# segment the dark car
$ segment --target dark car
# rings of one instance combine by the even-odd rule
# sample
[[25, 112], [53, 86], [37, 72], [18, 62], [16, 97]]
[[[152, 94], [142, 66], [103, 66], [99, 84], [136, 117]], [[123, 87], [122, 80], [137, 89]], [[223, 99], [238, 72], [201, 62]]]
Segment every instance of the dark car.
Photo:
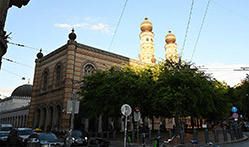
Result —
[[109, 147], [110, 143], [111, 142], [103, 138], [97, 137], [92, 137], [89, 142], [89, 145], [87, 146], [92, 147]]
[[243, 127], [244, 132], [245, 131], [249, 131], [249, 122], [244, 122], [242, 127]]
[[87, 138], [86, 134], [81, 134], [83, 133], [79, 130], [73, 130], [72, 133], [72, 145], [77, 145], [86, 146], [88, 143], [88, 136]]
[[64, 142], [56, 137], [56, 135], [52, 133], [36, 133], [36, 132], [31, 135], [25, 140], [27, 147], [32, 147], [36, 146], [41, 147], [49, 147], [51, 146], [62, 147], [64, 146]]
[[7, 141], [8, 135], [10, 131], [0, 131], [0, 146], [3, 146], [7, 144]]
[[11, 146], [19, 147], [22, 146], [20, 147], [24, 146], [24, 142], [26, 138], [27, 138], [33, 133], [33, 129], [29, 128], [13, 128], [10, 132], [7, 139], [7, 145], [8, 147]]

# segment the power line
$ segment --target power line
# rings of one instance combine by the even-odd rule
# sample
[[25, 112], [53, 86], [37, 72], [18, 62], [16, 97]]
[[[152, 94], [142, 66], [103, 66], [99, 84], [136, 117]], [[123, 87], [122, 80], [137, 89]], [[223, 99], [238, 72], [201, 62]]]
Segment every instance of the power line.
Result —
[[224, 9], [225, 9], [230, 12], [243, 18], [247, 20], [249, 20], [249, 18], [234, 11], [230, 9], [225, 7], [222, 5], [218, 3], [213, 0], [211, 0], [213, 3], [219, 6]]
[[192, 56], [190, 61], [192, 61], [193, 57], [195, 53], [196, 48], [199, 40], [203, 25], [207, 14], [210, 2], [210, 0], [209, 0], [205, 11], [204, 16], [202, 20], [202, 21], [199, 32], [197, 37], [193, 51]]
[[113, 36], [108, 50], [110, 51], [112, 45], [115, 37], [120, 23], [125, 10], [126, 6], [128, 2], [128, 0], [126, 0], [125, 4], [124, 5], [123, 9], [119, 18], [115, 31]]
[[6, 72], [10, 73], [21, 78], [23, 79], [21, 80], [25, 80], [25, 77], [15, 73], [2, 68], [1, 70], [5, 71]]
[[[24, 45], [23, 44], [15, 43], [8, 41], [7, 43], [21, 47], [26, 48], [27, 48], [40, 51], [41, 48], [37, 48]], [[45, 52], [49, 52], [50, 51], [42, 50]]]
[[3, 59], [7, 61], [21, 65], [26, 67], [34, 69], [32, 66], [26, 65], [22, 63], [16, 61], [3, 57], [2, 59]]
[[188, 32], [191, 19], [193, 8], [194, 4], [194, 0], [192, 0], [191, 8], [190, 11], [187, 25], [185, 34], [184, 38], [183, 45], [180, 52], [180, 59], [182, 56], [185, 45]]

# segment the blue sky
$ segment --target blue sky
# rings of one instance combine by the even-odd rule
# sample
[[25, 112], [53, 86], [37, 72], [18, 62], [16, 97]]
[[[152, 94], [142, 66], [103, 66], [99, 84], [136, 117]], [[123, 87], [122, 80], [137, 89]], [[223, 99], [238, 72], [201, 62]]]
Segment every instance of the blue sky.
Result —
[[[30, 0], [29, 4], [21, 8], [13, 7], [9, 9], [5, 27], [6, 32], [12, 32], [10, 41], [38, 49], [42, 48], [45, 55], [65, 44], [68, 40], [68, 36], [73, 26], [77, 35], [77, 42], [132, 58], [137, 59], [140, 52], [140, 41], [139, 37], [140, 29], [140, 25], [147, 16], [153, 25], [153, 31], [155, 35], [155, 56], [157, 60], [164, 59], [165, 55], [164, 47], [165, 43], [164, 39], [170, 29], [176, 37], [176, 42], [178, 45], [178, 53], [182, 48], [190, 11], [192, 0], [157, 0], [153, 1], [149, 0], [129, 0], [127, 4], [113, 42], [111, 48], [109, 48], [123, 8], [126, 0], [41, 0], [43, 1]], [[248, 54], [249, 30], [249, 17], [248, 0], [211, 0], [196, 49], [193, 55], [193, 51], [204, 15], [208, 0], [195, 0], [194, 3], [190, 23], [183, 53], [183, 60], [188, 61], [193, 61], [196, 65], [205, 67], [207, 73], [212, 73], [213, 77], [221, 81], [225, 80], [228, 84], [232, 86], [240, 82], [245, 76], [248, 71], [232, 71], [236, 69], [249, 66]], [[9, 96], [15, 87], [28, 83], [28, 79], [33, 83], [33, 78], [36, 56], [38, 50], [28, 48], [24, 48], [9, 44], [8, 50], [4, 57], [16, 61], [20, 64], [9, 62], [3, 59], [2, 68], [0, 72], [0, 95]], [[20, 78], [25, 76], [26, 80]], [[19, 65], [21, 64], [28, 66]]]

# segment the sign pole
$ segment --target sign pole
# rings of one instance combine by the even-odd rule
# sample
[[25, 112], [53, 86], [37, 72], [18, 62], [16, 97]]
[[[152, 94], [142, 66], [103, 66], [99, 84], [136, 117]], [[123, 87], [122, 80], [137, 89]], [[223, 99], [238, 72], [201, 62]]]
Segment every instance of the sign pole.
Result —
[[124, 140], [124, 147], [126, 147], [127, 133], [127, 118], [131, 113], [132, 109], [131, 108], [128, 104], [124, 104], [124, 106], [123, 104], [121, 108], [121, 112], [125, 117], [125, 125]]
[[125, 128], [124, 141], [124, 147], [126, 147], [127, 133], [127, 116], [125, 116]]

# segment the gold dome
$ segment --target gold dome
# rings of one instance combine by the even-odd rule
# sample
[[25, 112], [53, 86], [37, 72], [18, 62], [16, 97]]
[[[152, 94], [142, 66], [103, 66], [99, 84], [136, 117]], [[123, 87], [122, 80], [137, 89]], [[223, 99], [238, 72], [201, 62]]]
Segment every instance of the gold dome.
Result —
[[166, 35], [165, 39], [166, 43], [175, 43], [176, 42], [176, 38], [174, 34], [170, 33], [172, 32], [170, 30], [168, 35]]
[[144, 31], [142, 32], [147, 31], [152, 31], [153, 27], [152, 23], [149, 21], [148, 22], [148, 17], [145, 17], [145, 21], [141, 23], [140, 27], [141, 31]]

